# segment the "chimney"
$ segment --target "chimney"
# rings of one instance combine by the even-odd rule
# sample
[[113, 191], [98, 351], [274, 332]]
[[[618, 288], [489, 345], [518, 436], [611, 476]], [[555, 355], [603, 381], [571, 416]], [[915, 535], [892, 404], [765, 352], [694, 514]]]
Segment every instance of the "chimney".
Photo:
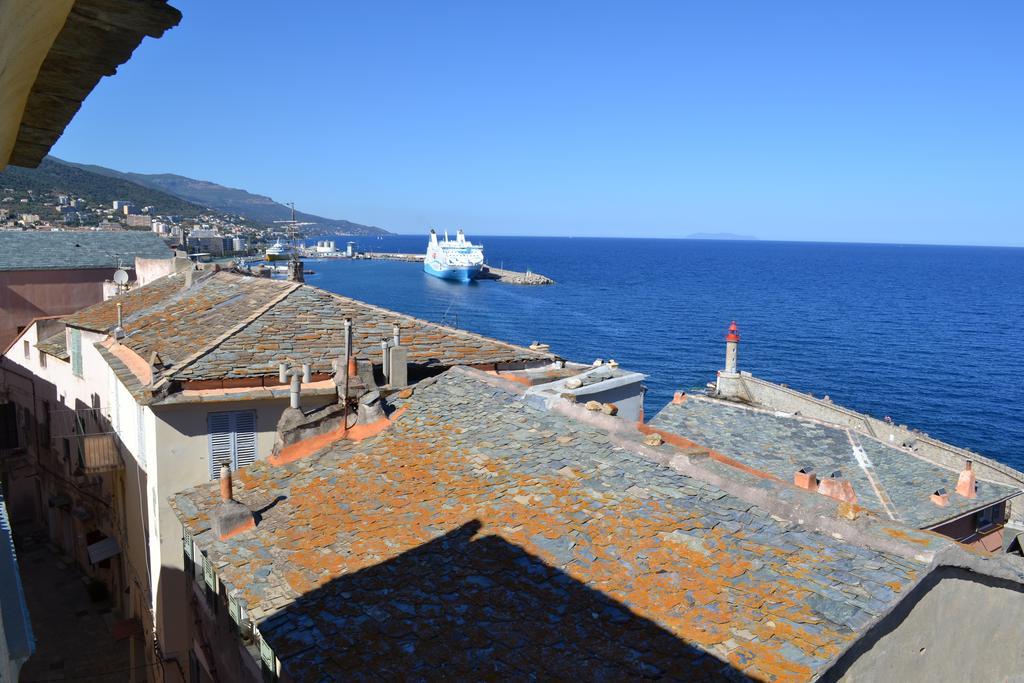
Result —
[[401, 345], [401, 328], [397, 322], [393, 324], [393, 345], [397, 347]]
[[680, 405], [686, 402], [687, 396], [685, 391], [675, 391], [671, 404]]
[[194, 266], [190, 264], [190, 265], [184, 272], [184, 284], [183, 289], [189, 289], [193, 285], [194, 279], [195, 270]]
[[312, 382], [311, 364], [302, 364], [302, 382], [307, 384]]
[[117, 318], [117, 325], [114, 330], [114, 336], [116, 340], [122, 340], [126, 335], [122, 325], [123, 321], [122, 302], [116, 302]]
[[726, 342], [726, 362], [724, 372], [731, 375], [737, 374], [738, 370], [738, 345], [740, 338], [736, 322], [732, 321], [728, 329], [728, 332], [725, 338]]
[[222, 465], [220, 472], [220, 488], [221, 498], [223, 502], [228, 502], [233, 500], [233, 495], [232, 490], [233, 486], [232, 477], [230, 469], [227, 465]]
[[794, 475], [794, 485], [800, 488], [810, 491], [816, 491], [818, 487], [818, 481], [813, 468], [806, 466], [798, 470]]
[[280, 384], [284, 384], [288, 382], [288, 367], [286, 363], [282, 362], [279, 365], [279, 376], [278, 376]]
[[976, 478], [973, 469], [973, 464], [971, 460], [966, 460], [964, 469], [960, 472], [956, 488], [956, 492], [960, 495], [966, 498], [974, 498], [977, 496], [976, 487]]
[[245, 505], [233, 499], [231, 469], [223, 464], [220, 471], [220, 484], [221, 502], [210, 513], [210, 520], [213, 531], [220, 540], [224, 540], [238, 534], [255, 528], [255, 516]]
[[949, 494], [945, 488], [940, 488], [930, 495], [931, 500], [936, 506], [945, 507], [949, 505]]
[[819, 493], [847, 503], [857, 503], [857, 498], [850, 482], [843, 477], [841, 471], [833, 471], [829, 477], [819, 482], [818, 487]]
[[287, 280], [302, 283], [304, 282], [304, 262], [297, 258], [289, 259]]

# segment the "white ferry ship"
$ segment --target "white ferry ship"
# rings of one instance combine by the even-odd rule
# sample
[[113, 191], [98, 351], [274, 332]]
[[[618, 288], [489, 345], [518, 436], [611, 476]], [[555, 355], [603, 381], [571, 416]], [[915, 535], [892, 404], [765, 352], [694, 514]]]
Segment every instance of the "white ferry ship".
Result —
[[279, 238], [274, 244], [266, 249], [265, 258], [268, 261], [272, 261], [289, 260], [295, 252], [293, 245], [285, 244]]
[[426, 273], [441, 278], [469, 282], [477, 277], [484, 263], [483, 246], [467, 241], [462, 230], [458, 230], [455, 241], [450, 241], [446, 232], [443, 241], [439, 240], [435, 230], [431, 229], [427, 251], [424, 260], [424, 269]]

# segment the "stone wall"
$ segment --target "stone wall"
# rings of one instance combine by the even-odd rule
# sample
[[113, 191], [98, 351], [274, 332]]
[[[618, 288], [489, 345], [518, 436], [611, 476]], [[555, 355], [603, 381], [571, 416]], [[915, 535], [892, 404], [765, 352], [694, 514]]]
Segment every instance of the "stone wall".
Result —
[[[978, 479], [1024, 488], [1024, 473], [976, 453], [951, 445], [901, 426], [880, 420], [745, 373], [735, 376], [718, 376], [719, 395], [724, 398], [735, 398], [764, 408], [791, 413], [845, 427], [896, 446], [907, 445], [917, 455], [934, 463], [957, 471], [963, 469], [966, 460], [971, 460]], [[1009, 504], [1013, 521], [1024, 524], [1024, 504]]]
[[822, 677], [822, 681], [921, 681], [958, 683], [962, 681], [1024, 681], [1024, 650], [1021, 646], [1021, 626], [1024, 622], [1024, 586], [953, 567], [941, 567], [928, 576], [895, 610], [876, 625]]

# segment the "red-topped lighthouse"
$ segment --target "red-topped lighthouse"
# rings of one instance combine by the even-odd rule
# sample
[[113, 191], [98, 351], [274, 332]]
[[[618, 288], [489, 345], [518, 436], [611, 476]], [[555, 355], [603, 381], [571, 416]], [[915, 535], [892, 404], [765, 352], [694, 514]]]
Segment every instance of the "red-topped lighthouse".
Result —
[[726, 342], [726, 361], [724, 373], [734, 375], [738, 372], [738, 345], [740, 338], [736, 322], [732, 321], [728, 329], [728, 332], [725, 338]]

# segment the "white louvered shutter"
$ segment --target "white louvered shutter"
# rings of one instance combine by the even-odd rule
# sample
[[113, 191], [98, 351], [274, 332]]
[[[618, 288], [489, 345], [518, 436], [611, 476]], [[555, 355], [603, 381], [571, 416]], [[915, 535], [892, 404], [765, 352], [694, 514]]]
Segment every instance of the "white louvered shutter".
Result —
[[234, 431], [235, 435], [235, 469], [241, 468], [251, 464], [255, 461], [257, 448], [256, 439], [255, 411], [241, 411], [234, 413], [235, 419]]
[[208, 418], [209, 448], [210, 476], [212, 481], [220, 476], [220, 469], [223, 464], [233, 468], [233, 445], [234, 439], [232, 413], [221, 412], [219, 413], [209, 413]]

